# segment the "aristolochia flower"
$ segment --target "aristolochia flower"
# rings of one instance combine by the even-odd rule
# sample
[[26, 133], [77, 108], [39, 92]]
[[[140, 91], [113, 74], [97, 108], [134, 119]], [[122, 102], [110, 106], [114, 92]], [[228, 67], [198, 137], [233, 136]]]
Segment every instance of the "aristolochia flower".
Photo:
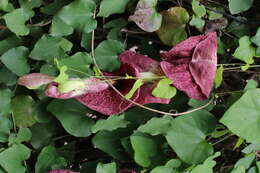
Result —
[[[142, 78], [142, 76], [145, 76], [145, 80], [149, 78], [146, 76], [152, 76], [161, 75], [162, 73], [159, 66], [158, 62], [146, 56], [138, 54], [134, 52], [129, 51], [125, 51], [118, 57], [121, 62], [121, 66], [119, 70], [115, 72], [111, 73], [103, 73], [107, 76], [126, 76], [126, 75], [137, 78]], [[135, 105], [123, 98], [110, 87], [98, 92], [88, 93], [84, 95], [77, 97], [76, 99], [86, 106], [103, 114], [108, 115], [118, 114]], [[144, 81], [146, 83], [136, 90], [131, 99], [132, 100], [140, 104], [155, 103], [169, 103], [170, 99], [165, 99], [153, 97], [151, 93], [156, 84], [148, 80]], [[136, 80], [134, 79], [126, 79], [122, 80], [118, 80], [114, 85], [123, 95], [126, 95], [132, 88]]]
[[160, 64], [163, 71], [167, 77], [173, 81], [173, 85], [178, 89], [186, 93], [189, 97], [200, 100], [203, 100], [208, 98], [210, 94], [215, 76], [217, 64], [217, 37], [215, 32], [211, 32], [204, 35], [195, 36], [191, 37], [175, 46], [168, 52], [162, 53], [162, 58], [163, 60]]

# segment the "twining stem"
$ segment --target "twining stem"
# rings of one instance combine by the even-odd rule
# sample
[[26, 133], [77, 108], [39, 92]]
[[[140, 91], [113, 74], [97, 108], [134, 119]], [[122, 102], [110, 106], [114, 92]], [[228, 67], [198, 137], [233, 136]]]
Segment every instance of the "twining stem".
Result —
[[[206, 104], [202, 106], [185, 112], [177, 113], [171, 113], [157, 110], [140, 104], [130, 99], [125, 98], [125, 96], [116, 88], [115, 87], [107, 77], [101, 73], [101, 75], [104, 79], [105, 82], [119, 95], [124, 99], [128, 101], [137, 106], [150, 111], [161, 114], [166, 115], [174, 116], [178, 116], [188, 114], [202, 109], [206, 107], [212, 103], [213, 101], [213, 99], [212, 99]], [[95, 30], [92, 31], [91, 48], [91, 53], [94, 64], [99, 71], [101, 71], [99, 66], [96, 61], [95, 56], [94, 46], [95, 36]], [[96, 9], [95, 7], [93, 14], [93, 18], [95, 19], [96, 15]]]
[[[241, 67], [232, 67], [228, 68], [224, 68], [224, 71], [231, 70], [241, 69]], [[253, 68], [260, 67], [260, 65], [249, 65], [248, 68]]]

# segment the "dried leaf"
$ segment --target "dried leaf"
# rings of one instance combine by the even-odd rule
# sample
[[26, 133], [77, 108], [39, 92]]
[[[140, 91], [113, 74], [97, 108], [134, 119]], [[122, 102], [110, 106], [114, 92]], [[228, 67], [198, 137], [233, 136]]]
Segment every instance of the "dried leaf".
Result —
[[162, 17], [161, 14], [156, 11], [157, 0], [139, 0], [134, 15], [130, 16], [129, 19], [130, 21], [134, 21], [139, 27], [145, 31], [149, 32], [153, 32], [159, 29], [161, 25], [162, 21]]

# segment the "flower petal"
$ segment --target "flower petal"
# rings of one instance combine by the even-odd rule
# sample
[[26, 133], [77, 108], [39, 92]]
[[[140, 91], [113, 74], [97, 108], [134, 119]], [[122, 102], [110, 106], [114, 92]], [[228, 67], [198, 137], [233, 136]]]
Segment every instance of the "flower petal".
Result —
[[217, 66], [217, 37], [215, 32], [211, 32], [206, 35], [208, 37], [207, 38], [200, 42], [196, 47], [193, 54], [191, 64], [190, 62], [189, 68], [192, 75], [195, 81], [200, 87], [201, 90], [206, 97], [208, 97], [211, 91], [215, 77]]
[[153, 85], [155, 84], [146, 84], [142, 86], [141, 85], [140, 92], [138, 99], [137, 98], [136, 102], [143, 105], [145, 104], [152, 103], [157, 103], [168, 104], [170, 101], [170, 99], [159, 98], [157, 97], [152, 96], [152, 92], [155, 86]]
[[200, 89], [198, 85], [195, 82], [189, 70], [189, 66], [187, 63], [179, 64], [173, 64], [165, 61], [161, 61], [161, 66], [166, 75], [169, 79], [173, 81], [173, 86], [174, 86], [178, 89], [184, 92], [191, 98], [202, 100], [206, 99], [206, 97], [202, 94]]
[[160, 64], [162, 69], [168, 78], [172, 80], [174, 86], [180, 90], [185, 92], [189, 97], [200, 100], [203, 100], [208, 98], [213, 85], [213, 82], [215, 77], [217, 62], [217, 38], [216, 33], [211, 33], [203, 35], [192, 37], [184, 41], [177, 45], [172, 49], [168, 52], [162, 54], [164, 60]]
[[100, 80], [95, 78], [88, 78], [90, 79], [86, 79], [82, 80], [85, 82], [85, 88], [81, 88], [77, 90], [69, 91], [71, 92], [61, 93], [58, 89], [58, 84], [53, 82], [54, 83], [49, 84], [45, 91], [45, 95], [49, 97], [63, 99], [67, 99], [77, 97], [81, 95], [83, 95], [87, 93], [92, 93], [101, 91], [106, 89], [110, 86], [108, 84], [103, 81]]
[[[127, 109], [132, 106], [132, 103], [128, 101], [123, 98], [111, 88], [108, 88], [100, 92], [88, 93], [79, 97], [77, 97], [77, 100], [88, 107], [101, 113], [107, 115], [119, 114]], [[131, 89], [134, 84], [135, 80], [130, 79], [128, 80], [120, 80], [115, 86], [123, 95], [127, 94]], [[129, 64], [122, 64], [120, 69], [119, 70], [118, 74], [122, 76], [123, 75], [127, 74], [135, 77], [139, 75], [138, 70]], [[138, 98], [140, 90], [139, 88], [134, 94], [131, 99], [131, 100], [135, 101]]]
[[123, 53], [119, 55], [119, 59], [122, 63], [126, 63], [130, 64], [136, 68], [140, 72], [156, 72], [160, 67], [158, 62], [148, 57], [137, 53], [132, 51], [124, 51]]
[[200, 35], [198, 36], [194, 36], [190, 37], [182, 42], [173, 47], [170, 51], [161, 53], [162, 58], [164, 61], [173, 62], [177, 59], [184, 58], [189, 58], [191, 59], [193, 52], [195, 48], [202, 40], [206, 38], [206, 36], [204, 35]]
[[18, 82], [19, 85], [22, 85], [30, 89], [35, 89], [41, 86], [42, 85], [51, 83], [54, 78], [53, 76], [45, 75], [47, 74], [35, 73], [30, 73], [32, 74], [28, 74], [19, 78], [17, 82]]

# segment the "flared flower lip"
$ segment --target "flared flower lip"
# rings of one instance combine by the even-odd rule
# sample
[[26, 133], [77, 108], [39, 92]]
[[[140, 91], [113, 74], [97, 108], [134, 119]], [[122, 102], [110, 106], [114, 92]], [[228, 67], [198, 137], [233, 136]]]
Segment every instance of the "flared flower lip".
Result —
[[217, 36], [215, 32], [210, 32], [204, 35], [194, 36], [187, 39], [177, 45], [167, 52], [162, 53], [162, 58], [163, 60], [160, 64], [161, 67], [166, 76], [173, 81], [173, 85], [178, 89], [186, 93], [189, 97], [200, 100], [204, 100], [208, 98], [212, 89], [216, 71], [217, 65]]

